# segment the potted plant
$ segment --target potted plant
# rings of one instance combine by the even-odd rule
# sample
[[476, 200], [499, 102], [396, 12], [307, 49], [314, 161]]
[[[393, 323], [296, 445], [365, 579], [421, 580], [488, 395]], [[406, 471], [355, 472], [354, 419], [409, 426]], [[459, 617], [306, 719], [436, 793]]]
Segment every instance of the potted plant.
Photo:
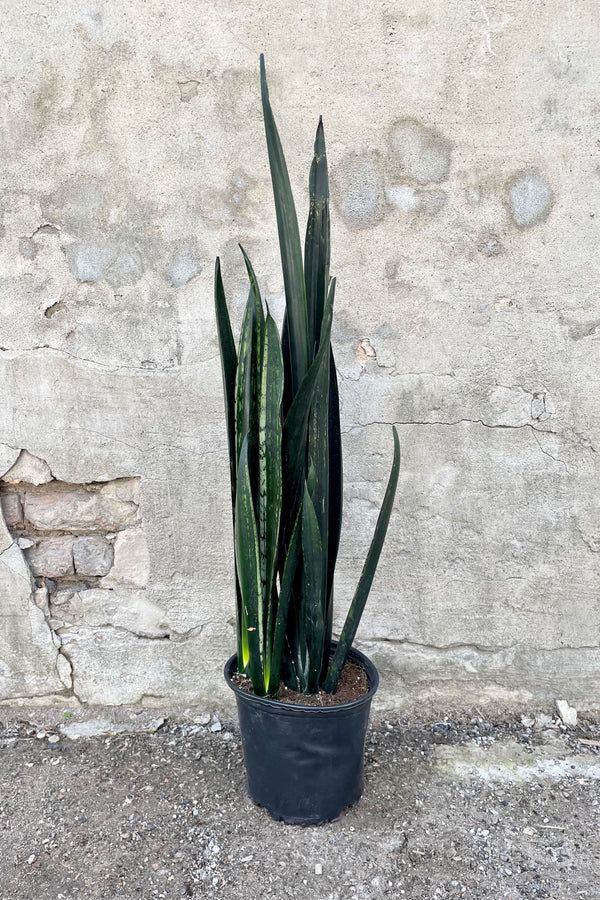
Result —
[[[373, 664], [352, 646], [385, 538], [397, 486], [400, 458], [398, 435], [393, 428], [394, 454], [392, 469], [371, 545], [339, 641], [332, 641], [333, 582], [342, 517], [342, 465], [338, 385], [330, 340], [336, 280], [329, 277], [330, 249], [329, 192], [323, 125], [319, 119], [309, 180], [310, 204], [303, 259], [297, 220], [286, 164], [269, 100], [264, 61], [261, 54], [261, 94], [285, 288], [285, 311], [281, 336], [260, 291], [251, 262], [242, 249], [249, 280], [249, 294], [236, 350], [225, 299], [219, 258], [215, 268], [215, 307], [222, 366], [229, 451], [234, 534], [237, 605], [237, 652], [225, 666], [225, 679], [236, 695], [250, 798], [267, 808], [273, 817], [290, 823], [309, 824], [330, 820], [361, 797], [364, 742], [370, 705], [379, 681]], [[362, 674], [362, 693], [338, 704], [334, 695], [347, 665]]]

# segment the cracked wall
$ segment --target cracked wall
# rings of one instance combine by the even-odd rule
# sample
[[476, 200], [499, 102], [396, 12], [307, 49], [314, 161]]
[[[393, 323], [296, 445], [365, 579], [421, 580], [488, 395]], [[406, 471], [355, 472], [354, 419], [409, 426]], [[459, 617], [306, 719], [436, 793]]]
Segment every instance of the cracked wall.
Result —
[[403, 468], [390, 530], [359, 638], [381, 669], [380, 705], [395, 707], [428, 700], [482, 702], [542, 701], [562, 694], [580, 705], [598, 706], [600, 550], [599, 468], [600, 180], [595, 159], [598, 110], [597, 12], [580, 4], [506, 1], [499, 5], [375, 1], [366, 5], [311, 0], [303, 11], [288, 5], [275, 20], [260, 4], [170, 4], [168, 18], [158, 0], [124, 10], [114, 4], [58, 4], [28, 0], [3, 18], [0, 227], [0, 500], [0, 703], [190, 704], [213, 699], [228, 703], [220, 669], [234, 647], [231, 531], [226, 443], [211, 282], [215, 254], [220, 253], [234, 327], [239, 330], [247, 283], [237, 244], [241, 240], [253, 260], [271, 310], [281, 319], [283, 293], [258, 91], [258, 53], [265, 50], [272, 96], [302, 221], [307, 209], [306, 185], [315, 123], [323, 112], [332, 180], [333, 270], [338, 280], [333, 340], [340, 381], [345, 467], [345, 513], [337, 584], [338, 626], [353, 592], [378, 513], [391, 459], [391, 422], [399, 425]]

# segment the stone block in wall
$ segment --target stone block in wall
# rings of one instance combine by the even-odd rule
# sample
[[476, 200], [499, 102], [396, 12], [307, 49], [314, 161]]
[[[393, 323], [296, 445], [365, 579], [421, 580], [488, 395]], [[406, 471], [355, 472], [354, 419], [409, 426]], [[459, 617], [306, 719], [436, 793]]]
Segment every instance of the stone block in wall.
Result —
[[113, 564], [114, 553], [112, 545], [102, 536], [81, 536], [75, 538], [73, 547], [74, 567], [77, 574], [92, 576], [104, 576], [108, 574]]
[[84, 589], [61, 591], [52, 599], [51, 614], [56, 627], [77, 628], [115, 628], [127, 631], [140, 638], [168, 638], [171, 632], [171, 628], [167, 613], [156, 604], [145, 597], [144, 592], [125, 588], [118, 590], [96, 588]]
[[140, 499], [140, 479], [135, 478], [120, 478], [107, 483], [100, 489], [103, 496], [119, 501], [127, 503], [132, 503], [139, 507]]
[[17, 493], [2, 493], [0, 496], [0, 504], [6, 525], [10, 527], [17, 527], [23, 524], [23, 510], [20, 498]]
[[77, 487], [67, 490], [26, 492], [24, 507], [26, 517], [36, 529], [43, 531], [56, 530], [95, 530], [108, 531], [118, 529], [136, 523], [138, 519], [138, 507], [133, 501], [116, 499], [103, 490], [87, 490]]
[[0, 575], [0, 670], [0, 697], [3, 701], [34, 702], [37, 697], [47, 697], [62, 692], [65, 686], [58, 669], [58, 646], [48, 625], [44, 611], [34, 603], [31, 574], [20, 549], [13, 542], [8, 549], [1, 554]]
[[102, 584], [106, 586], [116, 586], [124, 584], [141, 588], [147, 586], [149, 575], [149, 554], [146, 539], [143, 530], [139, 528], [127, 529], [117, 534], [114, 546], [114, 564], [107, 577], [103, 579]]
[[45, 538], [39, 541], [32, 547], [25, 550], [24, 553], [32, 573], [39, 576], [58, 577], [73, 574], [73, 536], [60, 536]]
[[43, 460], [31, 454], [26, 450], [22, 450], [16, 462], [2, 477], [2, 481], [13, 484], [24, 482], [36, 485], [44, 484], [52, 480], [52, 473], [47, 463]]

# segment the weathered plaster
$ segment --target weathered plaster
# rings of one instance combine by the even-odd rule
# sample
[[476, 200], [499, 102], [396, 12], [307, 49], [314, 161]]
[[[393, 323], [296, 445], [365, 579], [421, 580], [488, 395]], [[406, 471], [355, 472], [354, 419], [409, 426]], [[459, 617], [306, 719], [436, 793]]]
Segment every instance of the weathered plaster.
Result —
[[[231, 527], [226, 442], [211, 283], [215, 254], [220, 253], [235, 330], [248, 294], [238, 240], [253, 258], [264, 294], [280, 320], [283, 292], [259, 98], [258, 54], [266, 54], [272, 96], [302, 222], [307, 208], [307, 177], [317, 116], [323, 113], [332, 178], [333, 273], [338, 277], [333, 339], [340, 380], [344, 437], [346, 504], [337, 590], [339, 626], [368, 548], [391, 460], [391, 422], [399, 425], [403, 457], [400, 487], [384, 553], [359, 637], [382, 669], [381, 705], [398, 706], [421, 700], [542, 701], [561, 695], [580, 705], [598, 706], [600, 547], [599, 469], [600, 185], [597, 169], [598, 19], [593, 4], [506, 0], [499, 6], [424, 2], [351, 4], [318, 0], [273, 11], [260, 3], [172, 3], [94, 4], [28, 0], [3, 15], [0, 151], [0, 473], [10, 473], [4, 485], [31, 485], [30, 494], [61, 482], [76, 494], [108, 482], [107, 512], [134, 501], [134, 519], [111, 533], [109, 514], [94, 533], [77, 500], [65, 528], [46, 531], [66, 556], [65, 588], [37, 587], [24, 556], [38, 552], [43, 520], [32, 539], [16, 528], [28, 511], [20, 493], [0, 525], [0, 702], [164, 705], [227, 699], [220, 668], [234, 647]], [[100, 536], [98, 572], [79, 584], [76, 544]], [[139, 498], [130, 502], [114, 493], [124, 484], [139, 484]]]

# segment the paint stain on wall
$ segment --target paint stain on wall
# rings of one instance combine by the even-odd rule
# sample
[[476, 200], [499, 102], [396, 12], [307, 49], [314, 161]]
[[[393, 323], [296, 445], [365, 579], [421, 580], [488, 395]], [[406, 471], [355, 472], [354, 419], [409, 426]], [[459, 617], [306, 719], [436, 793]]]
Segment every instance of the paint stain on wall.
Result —
[[509, 212], [513, 222], [520, 228], [528, 228], [538, 224], [547, 218], [553, 205], [553, 192], [545, 179], [533, 170], [516, 174], [507, 185]]
[[424, 124], [413, 118], [404, 118], [395, 122], [391, 128], [389, 141], [392, 161], [398, 164], [403, 174], [421, 184], [440, 183], [448, 177], [451, 161], [452, 144], [435, 128]]

